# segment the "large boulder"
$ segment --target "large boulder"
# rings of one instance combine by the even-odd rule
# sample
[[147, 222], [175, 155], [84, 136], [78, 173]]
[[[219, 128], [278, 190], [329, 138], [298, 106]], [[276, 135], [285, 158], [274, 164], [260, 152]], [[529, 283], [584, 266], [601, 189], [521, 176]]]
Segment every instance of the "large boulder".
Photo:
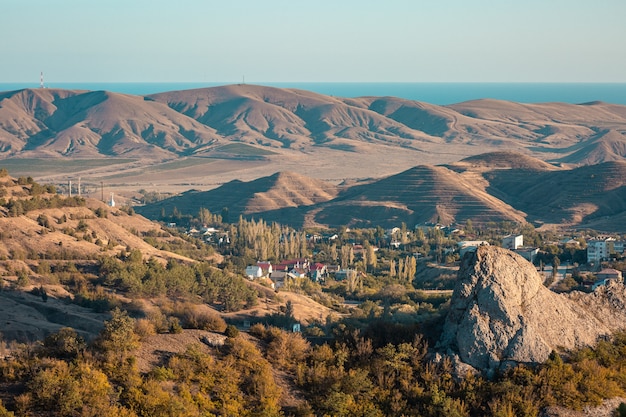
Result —
[[473, 367], [489, 373], [511, 363], [539, 363], [545, 361], [553, 350], [557, 351], [592, 345], [600, 338], [626, 326], [626, 289], [622, 283], [613, 283], [590, 294], [576, 293], [569, 295], [553, 293], [543, 285], [543, 280], [533, 265], [520, 256], [509, 250], [492, 246], [483, 246], [463, 258], [441, 339], [438, 346]]

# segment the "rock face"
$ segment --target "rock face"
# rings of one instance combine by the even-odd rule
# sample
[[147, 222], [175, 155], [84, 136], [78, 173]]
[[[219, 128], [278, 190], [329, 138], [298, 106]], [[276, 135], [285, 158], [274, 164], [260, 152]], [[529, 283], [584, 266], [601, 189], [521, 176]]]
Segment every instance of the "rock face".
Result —
[[461, 361], [483, 371], [492, 372], [504, 365], [515, 363], [539, 363], [545, 361], [553, 350], [569, 349], [594, 344], [600, 337], [626, 327], [626, 289], [622, 283], [613, 283], [590, 294], [576, 293], [568, 295], [554, 293], [542, 285], [543, 281], [533, 265], [520, 256], [508, 250], [492, 246], [484, 246], [464, 256], [443, 333], [438, 346], [453, 355], [457, 355]]

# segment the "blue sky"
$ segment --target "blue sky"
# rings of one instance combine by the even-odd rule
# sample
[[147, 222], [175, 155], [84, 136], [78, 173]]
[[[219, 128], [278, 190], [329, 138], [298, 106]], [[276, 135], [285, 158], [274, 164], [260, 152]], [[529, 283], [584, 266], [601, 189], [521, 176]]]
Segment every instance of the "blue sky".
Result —
[[38, 79], [40, 70], [53, 82], [239, 82], [244, 75], [246, 82], [563, 82], [626, 82], [626, 0], [377, 0], [325, 0], [307, 1], [289, 0], [177, 0], [3, 0], [0, 12], [0, 82], [25, 82]]

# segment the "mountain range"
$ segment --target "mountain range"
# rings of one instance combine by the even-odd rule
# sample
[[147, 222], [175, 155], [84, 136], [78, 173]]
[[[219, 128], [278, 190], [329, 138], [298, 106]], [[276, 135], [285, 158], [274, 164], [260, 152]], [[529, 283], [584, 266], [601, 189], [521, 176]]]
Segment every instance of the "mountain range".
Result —
[[[20, 163], [36, 179], [64, 184], [70, 175], [82, 176], [83, 183], [98, 191], [105, 181], [116, 194], [148, 186], [160, 193], [166, 186], [182, 195], [139, 210], [153, 217], [161, 208], [195, 214], [202, 206], [218, 213], [227, 207], [231, 216], [256, 216], [298, 226], [387, 226], [439, 221], [445, 223], [472, 221], [479, 223], [506, 221], [543, 223], [621, 231], [625, 226], [626, 106], [595, 102], [580, 104], [551, 103], [527, 104], [485, 99], [443, 106], [391, 97], [338, 98], [305, 91], [244, 84], [137, 96], [107, 92], [48, 89], [27, 89], [0, 93], [0, 156], [10, 168]], [[52, 174], [43, 172], [48, 161], [57, 161]]]
[[404, 222], [409, 226], [427, 222], [464, 223], [469, 219], [476, 224], [506, 221], [521, 223], [554, 224], [575, 227], [588, 227], [610, 231], [624, 231], [626, 222], [618, 220], [626, 218], [626, 161], [615, 161], [569, 169], [559, 168], [538, 159], [514, 152], [496, 152], [470, 157], [453, 164], [432, 166], [420, 165], [391, 176], [356, 183], [350, 182], [336, 185], [293, 172], [281, 172], [249, 182], [235, 180], [208, 191], [193, 190], [165, 200], [138, 208], [139, 212], [154, 219], [164, 211], [169, 214], [176, 208], [180, 213], [196, 215], [202, 207], [218, 214], [227, 208], [232, 220], [241, 215], [298, 226], [325, 226], [392, 227]]
[[442, 163], [441, 156], [450, 152], [452, 147], [466, 156], [499, 149], [523, 151], [542, 159], [571, 164], [590, 164], [623, 159], [626, 154], [626, 106], [595, 102], [576, 105], [560, 103], [526, 104], [486, 99], [443, 106], [391, 97], [340, 98], [299, 90], [241, 84], [138, 96], [99, 91], [80, 91], [49, 89], [27, 89], [0, 93], [0, 155], [7, 157], [62, 157], [87, 158], [111, 156], [157, 159], [187, 156], [220, 156], [220, 147], [234, 143], [246, 145], [248, 154], [280, 150], [292, 150], [311, 153], [320, 148], [357, 152], [370, 146], [388, 146], [428, 155], [430, 164]]

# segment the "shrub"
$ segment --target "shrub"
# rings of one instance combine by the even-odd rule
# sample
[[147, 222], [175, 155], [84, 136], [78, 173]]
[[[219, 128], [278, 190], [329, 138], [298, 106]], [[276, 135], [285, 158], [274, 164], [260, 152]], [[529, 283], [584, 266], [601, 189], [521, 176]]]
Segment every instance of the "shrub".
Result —
[[17, 282], [16, 283], [17, 287], [22, 288], [28, 286], [30, 282], [28, 275], [25, 271], [20, 271], [18, 274]]
[[165, 315], [159, 310], [154, 310], [156, 311], [151, 311], [146, 314], [146, 318], [153, 324], [154, 328], [157, 333], [164, 333], [168, 331], [168, 323]]
[[226, 323], [218, 314], [206, 311], [200, 311], [192, 305], [184, 304], [182, 310], [176, 312], [176, 316], [181, 319], [183, 327], [187, 328], [200, 329], [209, 331], [222, 332], [226, 329]]
[[156, 329], [154, 323], [150, 319], [144, 318], [136, 320], [135, 324], [134, 331], [140, 338], [140, 339], [144, 339], [148, 337], [156, 334]]
[[183, 329], [178, 318], [176, 317], [169, 317], [168, 320], [169, 328], [169, 332], [173, 334], [177, 334], [182, 333]]
[[231, 338], [235, 338], [239, 335], [239, 331], [236, 326], [235, 326], [231, 324], [227, 326], [224, 333], [227, 337]]

